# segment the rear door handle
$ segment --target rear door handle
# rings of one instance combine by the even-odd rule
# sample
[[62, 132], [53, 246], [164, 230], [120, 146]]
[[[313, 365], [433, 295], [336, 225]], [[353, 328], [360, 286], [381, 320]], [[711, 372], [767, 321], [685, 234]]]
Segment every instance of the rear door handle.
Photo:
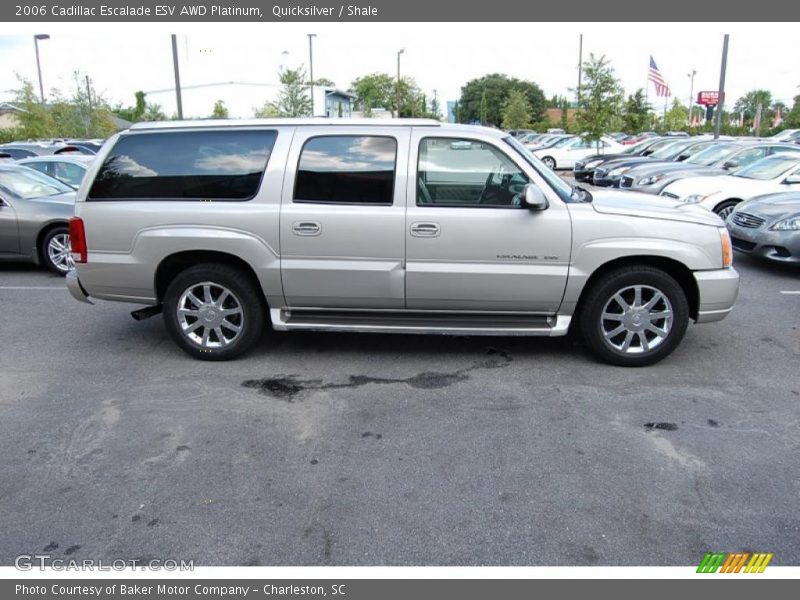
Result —
[[321, 227], [320, 223], [311, 221], [300, 221], [293, 223], [292, 228], [294, 234], [300, 236], [315, 236], [321, 234]]
[[417, 222], [411, 224], [410, 231], [412, 236], [417, 237], [438, 237], [441, 231], [439, 224], [430, 222]]

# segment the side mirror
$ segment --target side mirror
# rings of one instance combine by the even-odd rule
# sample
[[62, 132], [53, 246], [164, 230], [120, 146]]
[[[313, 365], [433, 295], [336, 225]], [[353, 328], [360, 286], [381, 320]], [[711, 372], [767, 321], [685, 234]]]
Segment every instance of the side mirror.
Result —
[[733, 161], [727, 161], [722, 165], [724, 169], [728, 170], [737, 166], [737, 163]]
[[782, 182], [785, 184], [789, 185], [796, 184], [800, 184], [800, 173], [797, 173], [790, 175]]
[[524, 189], [522, 197], [522, 203], [524, 207], [530, 210], [541, 211], [547, 209], [549, 206], [549, 202], [540, 188], [533, 184], [527, 184]]
[[1, 196], [0, 199], [0, 207], [3, 207], [10, 206]]

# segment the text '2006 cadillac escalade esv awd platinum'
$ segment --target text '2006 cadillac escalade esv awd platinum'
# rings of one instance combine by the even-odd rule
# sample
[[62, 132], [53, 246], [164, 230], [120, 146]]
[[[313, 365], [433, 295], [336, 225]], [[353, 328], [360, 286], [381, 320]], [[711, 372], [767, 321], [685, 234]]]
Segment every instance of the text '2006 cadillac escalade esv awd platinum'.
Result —
[[476, 335], [560, 336], [575, 328], [595, 354], [613, 364], [635, 366], [651, 364], [667, 356], [680, 343], [689, 322], [719, 321], [729, 313], [739, 292], [729, 238], [720, 217], [702, 208], [667, 199], [616, 191], [589, 192], [565, 183], [512, 137], [496, 130], [415, 120], [303, 120], [206, 121], [139, 124], [107, 141], [79, 190], [70, 232], [75, 269], [66, 278], [72, 295], [87, 303], [92, 298], [147, 304], [133, 316], [148, 316], [162, 311], [167, 329], [177, 344], [194, 358], [223, 360], [239, 356], [259, 340], [268, 321], [274, 329]]

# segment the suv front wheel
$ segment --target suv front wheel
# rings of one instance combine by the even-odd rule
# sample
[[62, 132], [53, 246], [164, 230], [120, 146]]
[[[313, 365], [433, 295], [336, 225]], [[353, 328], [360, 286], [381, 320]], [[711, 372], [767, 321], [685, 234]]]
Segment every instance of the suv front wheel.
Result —
[[266, 307], [260, 291], [251, 276], [239, 270], [222, 264], [204, 264], [191, 267], [180, 273], [170, 284], [164, 296], [163, 309], [165, 324], [169, 333], [178, 346], [194, 358], [206, 360], [227, 360], [237, 357], [251, 349], [259, 340], [264, 330]]
[[671, 353], [678, 345], [684, 336], [689, 321], [689, 307], [686, 295], [676, 280], [667, 273], [659, 269], [643, 265], [617, 269], [603, 276], [589, 288], [579, 316], [581, 330], [588, 346], [596, 355], [607, 362], [622, 366], [646, 366], [659, 361]]

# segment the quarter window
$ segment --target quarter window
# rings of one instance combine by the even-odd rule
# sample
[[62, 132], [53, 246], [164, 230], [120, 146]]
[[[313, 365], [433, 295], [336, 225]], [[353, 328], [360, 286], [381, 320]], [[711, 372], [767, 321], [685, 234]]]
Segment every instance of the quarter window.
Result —
[[504, 153], [492, 146], [476, 140], [448, 138], [426, 138], [420, 141], [418, 162], [417, 205], [422, 206], [476, 207], [509, 207], [521, 205], [521, 194], [529, 179]]
[[274, 130], [244, 130], [217, 131], [164, 132], [128, 135], [118, 141], [105, 161], [90, 190], [88, 200], [121, 200], [132, 199], [155, 200], [244, 200], [252, 198], [257, 191], [277, 135]]
[[322, 136], [309, 139], [304, 145], [300, 155], [294, 191], [294, 202], [385, 205], [391, 205], [393, 201], [397, 147], [397, 142], [394, 138], [379, 136]]

